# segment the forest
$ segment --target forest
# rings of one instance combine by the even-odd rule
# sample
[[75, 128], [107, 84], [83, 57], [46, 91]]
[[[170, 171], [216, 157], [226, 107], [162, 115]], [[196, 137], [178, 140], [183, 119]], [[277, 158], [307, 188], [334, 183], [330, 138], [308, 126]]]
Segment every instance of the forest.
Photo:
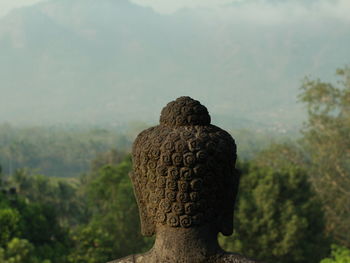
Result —
[[[130, 149], [133, 140], [132, 136], [115, 130], [98, 128], [82, 129], [75, 127], [64, 129], [59, 127], [47, 128], [40, 127], [22, 128], [6, 123], [0, 126], [0, 263], [100, 263], [131, 254], [146, 251], [152, 247], [153, 238], [141, 237], [137, 206], [128, 174], [132, 168]], [[233, 251], [269, 263], [350, 263], [350, 74], [350, 67], [337, 70], [338, 83], [330, 83], [317, 79], [304, 78], [298, 99], [304, 107], [307, 118], [298, 136], [292, 138], [284, 137], [276, 138], [270, 134], [260, 134], [249, 131], [230, 131], [237, 142], [239, 158], [237, 166], [242, 175], [234, 219], [234, 234], [230, 237], [219, 236], [220, 245], [228, 251]]]

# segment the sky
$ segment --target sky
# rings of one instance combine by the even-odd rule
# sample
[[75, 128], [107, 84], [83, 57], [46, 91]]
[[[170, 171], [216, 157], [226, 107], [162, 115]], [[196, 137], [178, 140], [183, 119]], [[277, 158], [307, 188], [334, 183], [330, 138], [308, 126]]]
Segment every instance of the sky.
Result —
[[172, 13], [182, 8], [194, 8], [198, 7], [207, 8], [213, 8], [218, 7], [234, 2], [241, 2], [245, 0], [172, 0], [168, 1], [164, 0], [133, 0], [131, 1], [140, 5], [152, 7], [155, 11], [162, 13]]
[[[142, 5], [152, 7], [156, 11], [163, 13], [171, 13], [175, 11], [184, 7], [212, 7], [220, 5], [227, 3], [232, 2], [232, 0], [169, 0], [132, 0], [132, 2]], [[0, 17], [5, 15], [13, 9], [18, 8], [25, 6], [29, 6], [46, 0], [0, 0]], [[241, 0], [234, 0], [239, 1]]]
[[[151, 7], [157, 11], [163, 13], [171, 13], [175, 11], [184, 7], [211, 7], [218, 6], [223, 4], [232, 2], [232, 0], [132, 0], [132, 2], [142, 5]], [[0, 0], [0, 17], [5, 15], [15, 8], [32, 5], [36, 3], [46, 1], [44, 0]], [[242, 1], [240, 0], [233, 0], [236, 1]]]
[[[310, 0], [306, 1], [296, 0], [219, 0], [131, 0], [131, 1], [140, 5], [150, 7], [157, 12], [165, 14], [171, 14], [183, 8], [200, 8], [217, 9], [231, 15], [227, 10], [231, 10], [228, 7], [238, 3], [245, 3], [239, 8], [239, 13], [244, 16], [248, 15], [247, 19], [262, 20], [270, 22], [279, 22], [286, 19], [298, 19], [301, 17], [308, 17], [312, 20], [313, 16], [310, 17], [310, 13], [319, 17], [346, 20], [350, 23], [350, 18], [349, 14], [350, 8], [350, 0]], [[39, 2], [48, 1], [46, 0], [0, 0], [0, 17], [4, 16], [14, 9], [35, 4]], [[237, 11], [237, 8], [230, 8], [234, 11]]]
[[0, 0], [0, 17], [1, 17], [7, 14], [12, 10], [16, 8], [24, 7], [25, 6], [29, 6], [39, 2], [43, 0]]

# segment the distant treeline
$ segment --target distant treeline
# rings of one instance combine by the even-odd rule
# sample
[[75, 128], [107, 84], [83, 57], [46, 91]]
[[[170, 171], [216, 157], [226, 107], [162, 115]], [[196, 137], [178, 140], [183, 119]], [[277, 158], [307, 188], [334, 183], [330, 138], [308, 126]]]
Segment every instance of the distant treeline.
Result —
[[[27, 168], [38, 174], [43, 174], [48, 176], [63, 177], [77, 177], [88, 170], [91, 162], [97, 156], [111, 150], [119, 152], [129, 152], [135, 135], [135, 131], [123, 132], [109, 128], [99, 128], [79, 127], [75, 128], [49, 127], [16, 127], [9, 124], [0, 124], [0, 161], [4, 173], [8, 174], [12, 174], [18, 169]], [[231, 134], [237, 140], [239, 157], [242, 160], [248, 160], [253, 158], [255, 154], [265, 148], [273, 142], [280, 142], [285, 140], [281, 135], [245, 130], [232, 130]], [[135, 127], [137, 130], [141, 127]]]
[[98, 155], [112, 149], [122, 152], [126, 151], [130, 148], [131, 142], [131, 138], [112, 129], [82, 128], [38, 127], [15, 127], [8, 124], [0, 124], [0, 162], [3, 168], [3, 172], [7, 174], [13, 174], [17, 169], [24, 168], [30, 169], [37, 173], [44, 174], [48, 176], [65, 177], [75, 177], [89, 169], [90, 162]]

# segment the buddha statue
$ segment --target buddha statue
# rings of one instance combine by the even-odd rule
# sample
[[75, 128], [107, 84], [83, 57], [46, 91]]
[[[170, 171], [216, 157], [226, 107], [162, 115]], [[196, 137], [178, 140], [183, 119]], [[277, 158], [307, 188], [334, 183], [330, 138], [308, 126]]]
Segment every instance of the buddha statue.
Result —
[[236, 144], [230, 134], [216, 126], [210, 124], [211, 119], [206, 107], [189, 97], [181, 97], [165, 105], [161, 113], [159, 125], [145, 130], [139, 134], [134, 143], [132, 151], [133, 165], [133, 171], [130, 175], [139, 209], [142, 234], [146, 236], [156, 235], [155, 243], [152, 249], [147, 253], [129, 256], [109, 263], [214, 263], [223, 262], [248, 263], [258, 262], [237, 254], [225, 252], [220, 248], [217, 238], [219, 231], [224, 235], [231, 235], [233, 231], [233, 218], [234, 208], [239, 182], [239, 175], [235, 167], [236, 157]]

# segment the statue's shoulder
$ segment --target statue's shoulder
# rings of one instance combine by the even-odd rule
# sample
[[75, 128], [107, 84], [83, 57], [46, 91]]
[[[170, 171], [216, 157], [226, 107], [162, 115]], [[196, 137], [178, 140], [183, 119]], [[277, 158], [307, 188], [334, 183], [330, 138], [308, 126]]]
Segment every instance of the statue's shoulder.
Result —
[[222, 262], [223, 263], [263, 263], [249, 258], [247, 258], [241, 255], [234, 253], [227, 253], [221, 258]]
[[135, 261], [135, 256], [133, 255], [132, 255], [122, 258], [112, 261], [108, 262], [109, 263], [134, 263]]

